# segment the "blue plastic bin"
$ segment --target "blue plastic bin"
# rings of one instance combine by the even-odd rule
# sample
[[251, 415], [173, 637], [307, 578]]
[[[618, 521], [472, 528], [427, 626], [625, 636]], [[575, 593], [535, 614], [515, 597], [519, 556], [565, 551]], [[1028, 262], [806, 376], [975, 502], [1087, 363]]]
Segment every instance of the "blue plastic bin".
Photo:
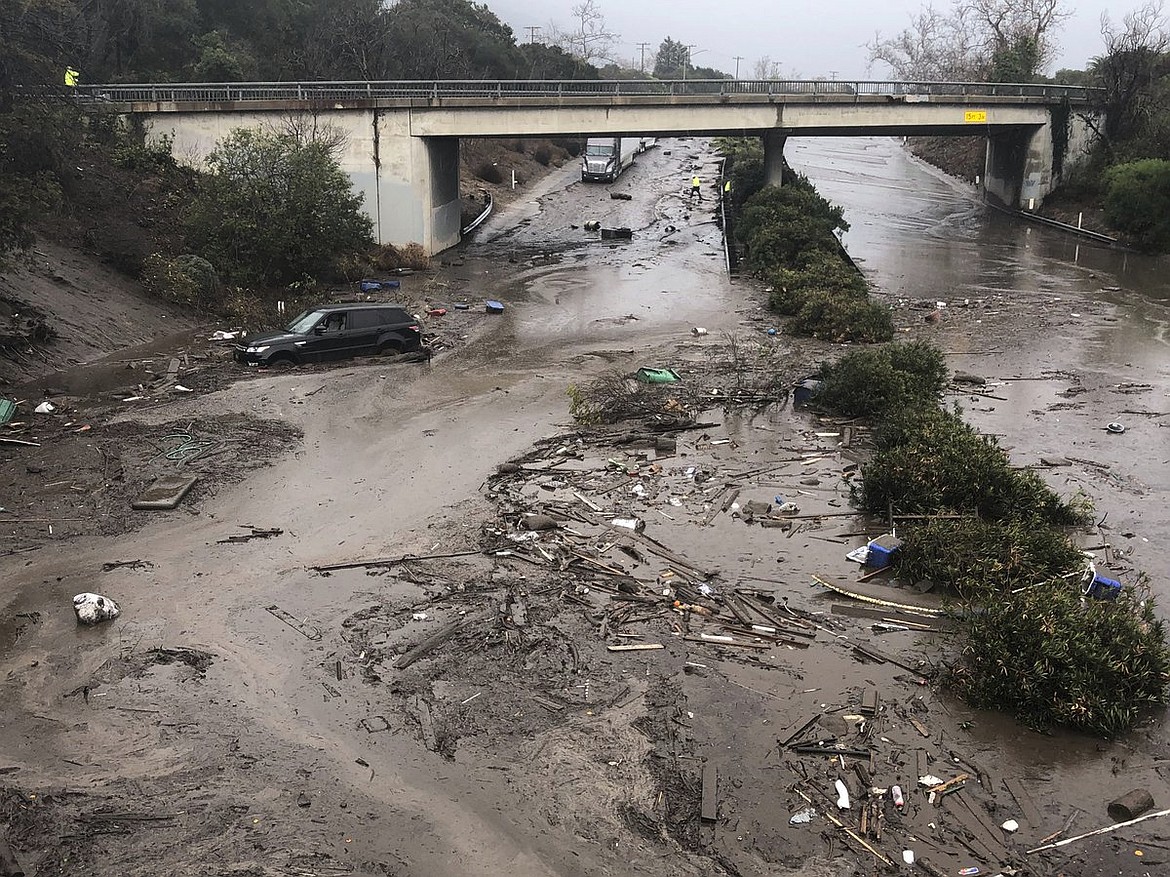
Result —
[[1097, 574], [1086, 590], [1086, 596], [1096, 599], [1103, 600], [1115, 600], [1121, 594], [1122, 586], [1120, 582]]

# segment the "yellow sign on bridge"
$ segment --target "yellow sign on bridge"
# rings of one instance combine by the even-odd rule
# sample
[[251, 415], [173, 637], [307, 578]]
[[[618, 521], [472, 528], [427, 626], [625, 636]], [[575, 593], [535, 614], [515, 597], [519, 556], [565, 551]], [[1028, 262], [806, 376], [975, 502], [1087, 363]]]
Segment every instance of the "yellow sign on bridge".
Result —
[[987, 123], [987, 112], [984, 110], [969, 110], [964, 112], [964, 123]]

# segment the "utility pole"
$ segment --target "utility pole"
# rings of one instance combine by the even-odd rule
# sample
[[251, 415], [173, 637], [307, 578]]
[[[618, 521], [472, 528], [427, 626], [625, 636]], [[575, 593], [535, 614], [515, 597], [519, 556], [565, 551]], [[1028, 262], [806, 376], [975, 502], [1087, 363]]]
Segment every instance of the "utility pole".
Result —
[[691, 50], [695, 48], [697, 44], [688, 44], [684, 46], [686, 50], [684, 57], [682, 76], [683, 81], [686, 81], [687, 77], [687, 70], [691, 56]]
[[529, 33], [529, 44], [534, 43], [536, 35], [542, 28], [541, 26], [528, 26], [525, 28]]
[[735, 64], [735, 74], [734, 79], [738, 81], [739, 79], [739, 67], [740, 61], [744, 59], [743, 56], [734, 56]]
[[644, 42], [637, 44], [641, 53], [640, 72], [645, 73], [645, 60], [647, 48], [652, 44]]

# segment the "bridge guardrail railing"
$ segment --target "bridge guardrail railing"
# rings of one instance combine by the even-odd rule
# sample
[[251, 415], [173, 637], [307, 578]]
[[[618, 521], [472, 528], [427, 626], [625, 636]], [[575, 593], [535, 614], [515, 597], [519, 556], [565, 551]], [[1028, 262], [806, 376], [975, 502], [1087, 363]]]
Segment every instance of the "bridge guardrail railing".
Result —
[[647, 96], [697, 96], [781, 98], [786, 95], [836, 98], [885, 96], [895, 99], [927, 99], [931, 96], [960, 97], [1022, 97], [1087, 102], [1098, 89], [1040, 83], [983, 83], [856, 80], [714, 80], [471, 80], [382, 82], [378, 81], [100, 84], [78, 86], [72, 92], [82, 99], [123, 103], [237, 103], [282, 101], [335, 102], [387, 99], [447, 100], [529, 98], [613, 98]]

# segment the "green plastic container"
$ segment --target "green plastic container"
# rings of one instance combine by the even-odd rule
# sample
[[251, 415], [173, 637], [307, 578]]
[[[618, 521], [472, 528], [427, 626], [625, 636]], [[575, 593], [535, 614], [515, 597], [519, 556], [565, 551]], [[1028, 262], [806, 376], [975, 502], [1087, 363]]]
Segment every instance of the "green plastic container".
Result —
[[668, 368], [660, 369], [645, 367], [637, 369], [636, 376], [637, 380], [647, 383], [673, 383], [681, 380], [680, 376], [673, 370]]

